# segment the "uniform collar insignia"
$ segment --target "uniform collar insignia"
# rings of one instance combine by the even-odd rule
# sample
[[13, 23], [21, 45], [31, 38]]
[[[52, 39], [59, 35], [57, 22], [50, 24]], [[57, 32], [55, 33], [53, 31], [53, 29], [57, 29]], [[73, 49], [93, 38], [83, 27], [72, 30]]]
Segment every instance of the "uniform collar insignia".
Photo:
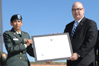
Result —
[[15, 32], [14, 34], [16, 34]]

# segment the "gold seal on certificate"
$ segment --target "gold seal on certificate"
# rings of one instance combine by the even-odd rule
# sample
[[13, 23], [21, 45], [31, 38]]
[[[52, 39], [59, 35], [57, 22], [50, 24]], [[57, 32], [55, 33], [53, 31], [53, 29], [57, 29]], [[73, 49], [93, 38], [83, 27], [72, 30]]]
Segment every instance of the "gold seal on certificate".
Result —
[[34, 43], [33, 44], [34, 51], [35, 57], [35, 62], [43, 62], [56, 60], [60, 60], [67, 59], [71, 56], [72, 56], [73, 52], [72, 53], [71, 41], [70, 43], [69, 33], [64, 33], [60, 34], [48, 35], [32, 36], [32, 38]]

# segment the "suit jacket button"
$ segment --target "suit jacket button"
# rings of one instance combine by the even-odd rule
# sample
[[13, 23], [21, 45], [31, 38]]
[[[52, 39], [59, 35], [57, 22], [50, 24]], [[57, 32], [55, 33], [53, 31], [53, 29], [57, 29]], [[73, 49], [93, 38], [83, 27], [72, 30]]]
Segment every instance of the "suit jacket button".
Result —
[[22, 57], [19, 58], [22, 59]]

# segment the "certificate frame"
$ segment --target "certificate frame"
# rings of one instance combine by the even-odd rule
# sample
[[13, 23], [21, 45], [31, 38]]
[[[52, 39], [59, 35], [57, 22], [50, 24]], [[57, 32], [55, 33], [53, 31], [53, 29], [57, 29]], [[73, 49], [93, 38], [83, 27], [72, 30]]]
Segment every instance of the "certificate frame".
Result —
[[35, 58], [35, 62], [45, 62], [50, 61], [61, 60], [65, 60], [69, 58], [71, 55], [72, 57], [73, 52], [71, 42], [69, 35], [69, 33], [59, 33], [61, 34], [56, 34], [42, 35], [32, 36], [33, 43], [33, 47]]

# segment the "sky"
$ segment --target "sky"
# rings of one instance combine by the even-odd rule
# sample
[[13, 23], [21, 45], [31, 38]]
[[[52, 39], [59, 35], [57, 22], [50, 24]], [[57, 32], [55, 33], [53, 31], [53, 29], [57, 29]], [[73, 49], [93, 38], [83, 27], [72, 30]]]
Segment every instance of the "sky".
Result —
[[[66, 25], [75, 19], [73, 18], [71, 10], [73, 3], [77, 2], [77, 1], [82, 3], [85, 9], [85, 14], [84, 12], [85, 17], [95, 21], [97, 24], [98, 30], [99, 28], [99, 22], [98, 24], [99, 20], [99, 0], [2, 0], [2, 6], [3, 22], [3, 32], [7, 30], [9, 30], [13, 27], [10, 24], [10, 20], [11, 16], [15, 14], [19, 14], [22, 15], [23, 19], [22, 22], [23, 20], [23, 26], [22, 24], [21, 30], [25, 31], [26, 32], [31, 36], [29, 37], [39, 35], [44, 35], [52, 33], [56, 33], [57, 34], [58, 32], [63, 33], [64, 30]], [[28, 55], [29, 60], [31, 61], [35, 61], [36, 60], [32, 57], [31, 57]], [[3, 51], [7, 53], [7, 52], [3, 43]], [[58, 62], [64, 62], [67, 60], [58, 60]]]

